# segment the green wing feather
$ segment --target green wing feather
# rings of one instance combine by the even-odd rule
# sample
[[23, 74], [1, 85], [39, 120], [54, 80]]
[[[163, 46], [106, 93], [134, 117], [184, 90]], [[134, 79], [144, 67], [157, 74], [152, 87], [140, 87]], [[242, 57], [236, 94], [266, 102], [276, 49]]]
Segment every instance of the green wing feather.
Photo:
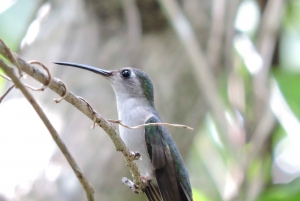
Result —
[[[175, 144], [169, 144], [168, 141], [172, 140], [170, 135], [164, 126], [145, 126], [145, 137], [147, 148], [155, 173], [160, 192], [161, 195], [164, 201], [188, 201], [192, 200], [191, 193], [186, 193], [190, 191], [190, 186], [187, 190], [179, 178], [181, 169], [178, 167], [178, 163], [173, 160], [174, 154], [177, 156], [178, 153], [182, 163], [182, 160], [179, 153], [176, 148]], [[156, 123], [161, 121], [154, 117], [150, 117], [145, 123]], [[175, 151], [170, 149], [176, 149]]]

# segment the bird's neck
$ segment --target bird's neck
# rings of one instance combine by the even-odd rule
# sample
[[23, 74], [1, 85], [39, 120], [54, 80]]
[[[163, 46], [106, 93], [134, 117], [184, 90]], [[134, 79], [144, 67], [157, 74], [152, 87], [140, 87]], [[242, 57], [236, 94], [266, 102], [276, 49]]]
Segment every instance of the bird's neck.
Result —
[[134, 98], [121, 99], [117, 95], [117, 106], [119, 119], [123, 121], [122, 122], [130, 125], [131, 124], [135, 125], [134, 124], [138, 123], [137, 120], [142, 122], [143, 121], [147, 118], [155, 113], [155, 108], [154, 108], [150, 105], [146, 99], [141, 99], [143, 98], [138, 99]]

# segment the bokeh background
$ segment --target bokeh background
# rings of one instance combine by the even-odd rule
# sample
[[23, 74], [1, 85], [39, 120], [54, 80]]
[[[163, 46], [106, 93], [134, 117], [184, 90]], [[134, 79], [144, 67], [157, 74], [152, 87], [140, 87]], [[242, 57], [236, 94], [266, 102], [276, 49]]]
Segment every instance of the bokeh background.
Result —
[[[48, 66], [53, 75], [64, 81], [70, 90], [83, 97], [106, 118], [117, 119], [117, 114], [114, 94], [109, 84], [97, 75], [77, 69], [53, 65], [52, 61], [64, 61], [81, 63], [105, 69], [115, 69], [126, 66], [139, 68], [148, 73], [154, 84], [156, 106], [164, 122], [185, 124], [194, 127], [194, 131], [169, 127], [189, 170], [195, 201], [213, 201], [218, 200], [247, 201], [300, 200], [300, 45], [300, 0], [85, 0], [1, 0], [0, 5], [0, 38], [25, 60], [38, 60]], [[61, 153], [31, 107], [16, 88], [0, 103], [0, 200], [40, 200], [73, 201], [86, 199], [83, 189]], [[94, 187], [96, 200], [146, 200], [146, 195], [136, 195], [121, 183], [122, 176], [130, 177], [129, 170], [124, 164], [121, 154], [116, 152], [108, 136], [98, 127], [91, 131], [92, 121], [64, 101], [58, 104], [52, 101], [59, 96], [48, 89], [43, 92], [32, 92], [47, 114], [87, 178]], [[0, 91], [2, 95], [11, 84], [0, 77]], [[28, 77], [22, 81], [37, 86], [41, 85]]]

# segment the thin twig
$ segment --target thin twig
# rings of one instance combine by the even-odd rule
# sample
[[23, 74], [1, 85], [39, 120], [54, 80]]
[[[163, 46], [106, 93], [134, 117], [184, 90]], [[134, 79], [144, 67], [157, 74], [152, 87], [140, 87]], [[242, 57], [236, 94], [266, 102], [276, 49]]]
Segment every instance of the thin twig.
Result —
[[12, 80], [17, 88], [19, 88], [28, 101], [32, 106], [35, 110], [44, 124], [47, 128], [56, 143], [66, 158], [82, 185], [86, 192], [87, 198], [90, 201], [94, 201], [94, 190], [82, 173], [72, 156], [63, 142], [59, 136], [57, 132], [45, 114], [42, 109], [36, 101], [32, 96], [27, 90], [24, 85], [20, 82], [19, 78], [15, 75], [13, 69], [6, 64], [1, 58], [0, 60], [0, 66], [4, 71]]
[[[7, 89], [7, 90], [0, 98], [0, 104], [2, 101], [14, 87], [14, 85], [13, 85], [11, 86]], [[12, 80], [8, 77], [2, 74], [0, 74], [1, 77], [9, 81], [10, 81]]]
[[32, 90], [37, 91], [43, 91], [51, 84], [52, 80], [52, 76], [48, 68], [43, 64], [38, 61], [34, 60], [27, 62], [30, 64], [36, 64], [42, 67], [43, 67], [43, 69], [47, 72], [48, 76], [48, 80], [47, 84], [41, 86], [43, 87], [40, 88], [31, 88]]
[[224, 31], [224, 16], [225, 10], [226, 0], [213, 0], [212, 7], [213, 7], [212, 12], [211, 32], [208, 40], [207, 49], [207, 58], [209, 66], [211, 67], [214, 72], [217, 72], [217, 69], [220, 68], [220, 63], [222, 42]]
[[12, 85], [12, 86], [8, 88], [6, 92], [0, 97], [0, 104], [2, 101], [7, 95], [14, 87], [16, 85]]
[[[126, 165], [129, 167], [133, 177], [133, 181], [137, 188], [136, 191], [139, 193], [143, 193], [146, 186], [142, 181], [140, 177], [141, 176], [136, 163], [132, 161], [132, 154], [131, 152], [120, 137], [115, 128], [104, 118], [97, 112], [93, 113], [89, 108], [83, 101], [70, 91], [66, 92], [65, 88], [61, 84], [57, 78], [53, 77], [52, 82], [49, 87], [53, 91], [61, 96], [65, 96], [65, 100], [74, 106], [92, 120], [94, 121], [94, 118], [96, 118], [95, 121], [109, 136], [113, 142], [115, 147], [117, 151], [119, 151], [123, 154], [125, 161]], [[19, 57], [17, 54], [13, 53], [15, 58], [17, 59], [20, 65], [22, 71], [23, 71], [27, 74], [43, 84], [47, 84], [48, 80], [48, 76], [43, 72], [33, 66], [32, 66]], [[0, 52], [4, 57], [9, 59], [3, 44], [0, 43]]]
[[[24, 86], [34, 91], [44, 91], [45, 88], [49, 86], [45, 85], [44, 85], [40, 88], [36, 88], [23, 83]], [[0, 74], [0, 76], [9, 81], [12, 81], [10, 78], [2, 74]], [[50, 73], [49, 71], [48, 75]]]
[[76, 97], [78, 98], [85, 102], [88, 107], [93, 114], [94, 114], [93, 121], [93, 126], [92, 124], [91, 129], [94, 129], [97, 123], [97, 119], [95, 115], [96, 112], [95, 111], [88, 101], [87, 101], [83, 98], [79, 96]]
[[133, 127], [131, 126], [126, 125], [121, 122], [121, 120], [117, 120], [107, 119], [108, 122], [109, 120], [109, 122], [118, 124], [126, 128], [131, 129], [135, 129], [147, 126], [158, 126], [156, 125], [169, 126], [183, 128], [185, 129], [194, 130], [194, 129], [188, 126], [179, 124], [162, 123], [150, 123], [134, 126]]
[[9, 81], [10, 81], [12, 80], [8, 77], [2, 74], [0, 74], [0, 76]]

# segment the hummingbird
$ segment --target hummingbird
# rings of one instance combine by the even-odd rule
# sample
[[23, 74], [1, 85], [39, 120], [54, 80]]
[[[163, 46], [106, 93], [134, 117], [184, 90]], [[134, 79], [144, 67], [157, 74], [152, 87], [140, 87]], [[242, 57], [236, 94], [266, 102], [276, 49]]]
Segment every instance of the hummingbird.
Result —
[[[172, 137], [169, 133], [165, 126], [156, 126], [147, 126], [136, 129], [130, 129], [119, 126], [119, 130], [120, 136], [128, 148], [132, 151], [137, 152], [141, 155], [142, 159], [136, 161], [138, 168], [140, 172], [142, 181], [146, 183], [145, 193], [149, 201], [193, 201], [192, 192], [188, 172], [178, 149]], [[153, 85], [146, 73], [138, 69], [129, 67], [125, 67], [118, 70], [105, 70], [90, 66], [81, 64], [65, 62], [54, 62], [55, 64], [69, 66], [87, 70], [100, 75], [108, 80], [112, 87], [115, 93], [117, 105], [118, 117], [123, 123], [129, 126], [135, 126], [150, 123], [158, 123], [162, 121], [154, 105], [154, 94]]]

